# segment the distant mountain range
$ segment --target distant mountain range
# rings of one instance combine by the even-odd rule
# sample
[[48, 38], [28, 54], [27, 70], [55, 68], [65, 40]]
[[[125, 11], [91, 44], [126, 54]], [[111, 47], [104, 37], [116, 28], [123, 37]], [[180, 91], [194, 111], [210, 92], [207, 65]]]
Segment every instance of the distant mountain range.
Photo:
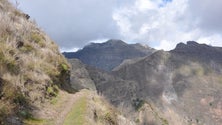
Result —
[[154, 49], [147, 46], [144, 46], [138, 43], [136, 44], [128, 44], [120, 40], [116, 40], [112, 39], [104, 43], [90, 43], [92, 44], [86, 46], [82, 49], [76, 52], [65, 52], [63, 53], [66, 58], [76, 58], [80, 60], [84, 63], [107, 71], [110, 71], [121, 63], [122, 63], [123, 60], [146, 56], [151, 54], [155, 51]]
[[[96, 91], [104, 96], [114, 105], [133, 121], [140, 121], [139, 125], [145, 124], [162, 125], [189, 125], [191, 124], [200, 125], [204, 124], [209, 125], [220, 125], [222, 122], [222, 75], [222, 48], [210, 46], [205, 44], [199, 44], [193, 41], [188, 41], [187, 44], [179, 43], [174, 50], [168, 51], [156, 51], [142, 57], [132, 59], [128, 59], [124, 61], [111, 72], [102, 71], [97, 68], [85, 65], [83, 70], [87, 72], [87, 79], [91, 79], [93, 82], [87, 87], [90, 89], [96, 88]], [[75, 61], [70, 61], [71, 65], [76, 65]], [[77, 78], [76, 75], [72, 75], [72, 76]]]

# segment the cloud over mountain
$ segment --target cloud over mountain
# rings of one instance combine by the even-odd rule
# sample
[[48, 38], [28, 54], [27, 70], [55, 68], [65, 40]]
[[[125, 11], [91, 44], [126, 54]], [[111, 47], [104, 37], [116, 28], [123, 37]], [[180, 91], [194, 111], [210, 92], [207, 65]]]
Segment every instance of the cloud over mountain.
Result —
[[59, 44], [61, 48], [69, 49], [75, 47], [79, 48], [91, 41], [99, 39], [110, 38], [122, 39], [131, 43], [138, 42], [146, 43], [153, 47], [160, 49], [171, 49], [175, 47], [176, 43], [183, 41], [194, 40], [203, 43], [222, 46], [222, 36], [220, 35], [222, 31], [222, 25], [220, 22], [222, 21], [221, 14], [222, 9], [220, 6], [222, 3], [220, 0], [209, 1], [209, 0], [154, 0], [120, 0], [122, 1], [114, 0], [109, 0], [105, 1], [101, 0], [93, 0], [69, 1], [65, 0], [61, 1], [48, 1], [40, 0], [36, 1], [22, 0], [18, 0], [20, 4], [18, 7], [31, 15], [48, 34]]

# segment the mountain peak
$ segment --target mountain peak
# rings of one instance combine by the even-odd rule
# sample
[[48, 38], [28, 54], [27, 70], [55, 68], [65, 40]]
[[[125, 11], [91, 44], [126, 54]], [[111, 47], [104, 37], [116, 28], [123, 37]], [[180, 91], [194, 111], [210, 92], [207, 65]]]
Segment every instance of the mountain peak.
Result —
[[202, 51], [202, 49], [208, 48], [212, 48], [212, 47], [205, 44], [200, 44], [194, 41], [187, 41], [187, 43], [186, 44], [181, 42], [182, 43], [177, 44], [175, 49], [171, 51], [192, 51], [190, 50], [195, 51]]
[[124, 42], [124, 41], [116, 39], [111, 39], [103, 43], [91, 43], [83, 48], [83, 49], [90, 48], [98, 48], [105, 47], [109, 47], [114, 46], [112, 47], [117, 46], [115, 47], [121, 46], [125, 46], [128, 44]]
[[111, 46], [127, 46], [127, 42], [126, 44], [124, 41], [117, 39], [111, 39], [103, 43], [101, 43], [102, 45]]
[[80, 59], [83, 63], [108, 71], [110, 71], [121, 63], [122, 63], [123, 60], [146, 56], [152, 54], [155, 50], [149, 47], [145, 47], [141, 45], [135, 44], [128, 44], [122, 41], [122, 40], [115, 39], [111, 39], [103, 43], [92, 43], [89, 45], [80, 50], [75, 53], [64, 53], [64, 55], [68, 58], [76, 58]]
[[188, 41], [186, 44], [182, 43], [177, 44], [176, 48], [173, 50], [171, 50], [171, 52], [186, 56], [186, 57], [190, 57], [198, 59], [202, 59], [200, 60], [205, 61], [213, 60], [217, 62], [221, 62], [222, 59], [220, 55], [222, 54], [222, 48], [220, 47], [215, 47], [204, 44], [200, 44], [194, 41]]
[[127, 44], [123, 41], [118, 39], [111, 39], [105, 42], [106, 43], [114, 43], [119, 44], [117, 43], [122, 43]]
[[197, 45], [201, 45], [195, 41], [187, 41], [187, 45], [196, 46]]
[[203, 44], [200, 44], [194, 41], [187, 41], [187, 43], [186, 44], [182, 42], [178, 43], [176, 46], [175, 50], [182, 49], [186, 47], [190, 47], [188, 48], [196, 46], [197, 47]]

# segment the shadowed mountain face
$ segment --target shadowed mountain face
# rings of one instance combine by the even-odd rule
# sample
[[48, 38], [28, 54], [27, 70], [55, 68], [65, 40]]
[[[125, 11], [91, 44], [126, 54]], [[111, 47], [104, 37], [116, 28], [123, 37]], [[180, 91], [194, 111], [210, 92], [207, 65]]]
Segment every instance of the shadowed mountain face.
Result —
[[[157, 51], [148, 56], [132, 59], [128, 59], [114, 69], [112, 72], [108, 73], [93, 67], [81, 64], [84, 67], [83, 74], [87, 74], [87, 79], [91, 79], [91, 85], [86, 85], [88, 89], [94, 84], [98, 93], [104, 96], [115, 106], [126, 115], [128, 119], [135, 121], [139, 125], [149, 124], [160, 125], [188, 125], [192, 124], [197, 125], [221, 125], [222, 121], [222, 63], [222, 52], [220, 47], [214, 47], [203, 44], [199, 44], [195, 42], [187, 42], [187, 44], [180, 43], [174, 50], [168, 52], [164, 51]], [[77, 60], [70, 62], [74, 65], [80, 64]], [[78, 75], [72, 75], [75, 77]]]
[[138, 57], [142, 57], [148, 55], [149, 55], [154, 52], [154, 49], [151, 48], [147, 46], [144, 46], [140, 44], [127, 44], [120, 40], [110, 40], [104, 43], [93, 43], [76, 52], [66, 53], [68, 52], [62, 53], [64, 54], [66, 58], [76, 58], [80, 60], [84, 63], [107, 71], [110, 71], [121, 63], [122, 63], [122, 61], [126, 59], [130, 59]]
[[222, 106], [221, 108], [222, 100], [222, 53], [221, 48], [217, 47], [208, 46], [203, 44], [199, 44], [195, 42], [188, 42], [187, 44], [179, 43], [176, 48], [170, 52], [158, 51], [147, 57], [141, 59], [133, 63], [128, 65], [124, 65], [113, 72], [114, 75], [119, 77], [125, 80], [131, 81], [135, 81], [139, 91], [136, 91], [137, 98], [147, 101], [157, 108], [157, 112], [163, 116], [167, 120], [170, 125], [204, 124], [209, 125], [213, 124], [216, 125], [220, 125], [222, 122]]

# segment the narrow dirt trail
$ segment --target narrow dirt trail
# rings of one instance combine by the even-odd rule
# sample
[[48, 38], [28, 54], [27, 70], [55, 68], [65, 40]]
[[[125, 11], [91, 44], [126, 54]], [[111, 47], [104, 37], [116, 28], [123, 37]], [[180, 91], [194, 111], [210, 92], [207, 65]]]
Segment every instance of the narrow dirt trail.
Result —
[[66, 92], [62, 91], [59, 92], [59, 95], [55, 104], [50, 104], [46, 105], [40, 110], [36, 111], [37, 116], [41, 119], [43, 119], [47, 121], [43, 124], [46, 125], [63, 125], [65, 119], [67, 115], [71, 110], [72, 109], [74, 104], [82, 97], [86, 95], [86, 92], [83, 90], [81, 90], [81, 91], [74, 94], [70, 94]]
[[61, 106], [56, 109], [58, 113], [57, 114], [54, 118], [55, 122], [55, 125], [63, 125], [65, 119], [67, 115], [72, 109], [72, 108], [76, 101], [77, 103], [78, 99], [82, 97], [83, 95], [84, 97], [84, 93], [85, 92], [81, 91], [75, 94], [70, 94], [66, 95], [68, 96]]

